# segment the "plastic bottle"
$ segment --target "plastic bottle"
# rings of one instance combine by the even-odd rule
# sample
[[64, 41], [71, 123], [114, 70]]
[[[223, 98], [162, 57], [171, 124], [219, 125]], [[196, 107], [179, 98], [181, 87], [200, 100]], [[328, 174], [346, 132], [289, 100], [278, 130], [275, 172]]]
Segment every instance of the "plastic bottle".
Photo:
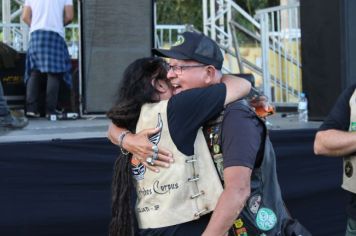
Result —
[[305, 93], [301, 93], [300, 96], [298, 103], [298, 118], [300, 122], [308, 122], [308, 101], [305, 95]]

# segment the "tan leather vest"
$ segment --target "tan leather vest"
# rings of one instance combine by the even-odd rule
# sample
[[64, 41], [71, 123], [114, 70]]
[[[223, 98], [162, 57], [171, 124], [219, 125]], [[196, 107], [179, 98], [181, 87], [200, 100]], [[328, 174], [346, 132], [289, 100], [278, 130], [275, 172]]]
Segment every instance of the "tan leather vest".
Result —
[[187, 222], [198, 219], [200, 216], [208, 213], [214, 210], [220, 195], [223, 189], [212, 160], [201, 129], [199, 130], [194, 144], [195, 154], [192, 156], [186, 156], [179, 151], [173, 142], [169, 132], [167, 120], [167, 101], [163, 101], [158, 103], [144, 105], [141, 110], [141, 114], [137, 124], [136, 131], [157, 126], [158, 120], [161, 116], [162, 129], [159, 137], [155, 138], [159, 141], [157, 145], [164, 147], [172, 152], [174, 157], [175, 162], [168, 168], [161, 168], [159, 173], [155, 173], [145, 168], [137, 166], [135, 180], [138, 197], [136, 204], [136, 215], [138, 220], [139, 228], [143, 229], [148, 228], [158, 228]]
[[[345, 157], [344, 156], [343, 165], [343, 181], [342, 188], [356, 194], [356, 175], [355, 171], [356, 165], [356, 153], [353, 154], [349, 156]], [[356, 130], [356, 90], [355, 90], [349, 101], [351, 111], [350, 112], [350, 122], [349, 131], [351, 132], [355, 132]]]

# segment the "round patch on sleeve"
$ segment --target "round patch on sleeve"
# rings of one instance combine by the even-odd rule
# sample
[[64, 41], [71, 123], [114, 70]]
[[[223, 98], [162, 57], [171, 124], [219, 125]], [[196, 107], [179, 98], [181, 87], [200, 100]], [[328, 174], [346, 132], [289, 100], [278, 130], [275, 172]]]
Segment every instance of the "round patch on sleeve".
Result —
[[345, 164], [345, 175], [350, 178], [352, 177], [353, 173], [353, 167], [351, 162], [349, 161], [348, 160]]
[[277, 218], [276, 215], [271, 209], [267, 208], [260, 208], [258, 211], [256, 218], [256, 221], [258, 228], [264, 231], [266, 231], [270, 230], [275, 226], [277, 222]]

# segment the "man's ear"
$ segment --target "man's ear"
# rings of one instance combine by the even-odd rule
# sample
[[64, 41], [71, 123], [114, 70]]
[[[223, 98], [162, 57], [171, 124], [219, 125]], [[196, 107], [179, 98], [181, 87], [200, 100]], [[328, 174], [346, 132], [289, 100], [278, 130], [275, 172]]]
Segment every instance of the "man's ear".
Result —
[[211, 84], [212, 82], [213, 81], [214, 81], [216, 73], [216, 71], [215, 67], [214, 67], [210, 65], [209, 64], [206, 68], [207, 77], [206, 75], [205, 79], [205, 83], [207, 84]]

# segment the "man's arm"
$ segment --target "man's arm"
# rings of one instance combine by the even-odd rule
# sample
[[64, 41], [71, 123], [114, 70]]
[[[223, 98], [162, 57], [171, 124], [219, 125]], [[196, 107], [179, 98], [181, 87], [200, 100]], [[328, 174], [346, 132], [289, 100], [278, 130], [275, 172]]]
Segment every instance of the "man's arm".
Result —
[[74, 14], [73, 5], [66, 5], [64, 8], [64, 26], [65, 26], [71, 23], [74, 17]]
[[[144, 161], [148, 156], [152, 156], [153, 153], [152, 148], [152, 144], [148, 141], [148, 137], [159, 131], [156, 129], [148, 129], [136, 134], [127, 134], [124, 141], [122, 145], [124, 149], [135, 155], [134, 156], [141, 162]], [[228, 91], [226, 97], [230, 97], [224, 101], [234, 99], [236, 100], [241, 98], [248, 94], [251, 86], [250, 82], [244, 79], [239, 78], [232, 76], [226, 76], [226, 87]], [[159, 152], [158, 157], [160, 162], [156, 161], [155, 163], [155, 167], [149, 166], [148, 168], [155, 171], [159, 170], [156, 167], [167, 167], [167, 164], [173, 162], [172, 154], [167, 150], [162, 149], [164, 148], [159, 148]], [[107, 135], [108, 139], [114, 144], [118, 145], [118, 141], [117, 138], [121, 132], [127, 130], [110, 123]], [[211, 104], [208, 105], [211, 107]]]
[[234, 220], [235, 220], [242, 210], [244, 206], [246, 201], [250, 194], [250, 181], [252, 170], [249, 168], [241, 166], [233, 166], [224, 169], [224, 178], [225, 186], [223, 191], [219, 199], [216, 207], [206, 229], [202, 235], [205, 236], [222, 236], [226, 234], [233, 224]]
[[314, 152], [316, 155], [337, 156], [342, 156], [350, 154], [356, 151], [356, 132], [348, 132], [349, 127], [350, 123], [350, 118], [351, 114], [349, 101], [356, 88], [356, 85], [350, 86], [341, 93], [332, 109], [324, 121], [316, 135], [314, 142]]
[[264, 140], [265, 134], [263, 125], [250, 109], [240, 103], [235, 103], [225, 109], [224, 120], [221, 127], [221, 141], [224, 164], [224, 189], [203, 236], [218, 235], [224, 235], [232, 226], [234, 221], [241, 212], [250, 193], [251, 175], [253, 168], [255, 167], [256, 161], [263, 157]]
[[314, 145], [314, 152], [316, 155], [337, 156], [342, 156], [350, 154], [356, 152], [356, 132], [352, 132], [344, 131], [333, 129], [322, 131], [318, 131], [315, 138]]
[[31, 7], [27, 6], [24, 6], [23, 9], [22, 15], [22, 19], [29, 27], [31, 26], [32, 12]]

